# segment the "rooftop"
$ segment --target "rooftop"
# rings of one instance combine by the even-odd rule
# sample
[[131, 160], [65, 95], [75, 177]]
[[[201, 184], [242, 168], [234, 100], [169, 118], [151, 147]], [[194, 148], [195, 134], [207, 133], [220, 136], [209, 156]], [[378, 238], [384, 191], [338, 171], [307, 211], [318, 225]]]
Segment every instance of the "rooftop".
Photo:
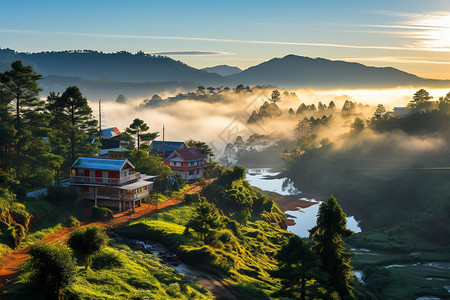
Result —
[[166, 141], [152, 141], [151, 146], [151, 151], [158, 152], [163, 152], [163, 148], [164, 148], [164, 152], [172, 152], [178, 149], [184, 148], [188, 148], [187, 147], [184, 142]]
[[72, 168], [89, 169], [103, 170], [114, 171], [120, 171], [127, 163], [134, 168], [134, 166], [126, 159], [113, 159], [93, 158], [79, 157], [72, 166]]
[[182, 149], [179, 149], [174, 151], [168, 158], [169, 159], [174, 157], [177, 156], [184, 160], [185, 161], [194, 161], [207, 158], [196, 148], [186, 148]]

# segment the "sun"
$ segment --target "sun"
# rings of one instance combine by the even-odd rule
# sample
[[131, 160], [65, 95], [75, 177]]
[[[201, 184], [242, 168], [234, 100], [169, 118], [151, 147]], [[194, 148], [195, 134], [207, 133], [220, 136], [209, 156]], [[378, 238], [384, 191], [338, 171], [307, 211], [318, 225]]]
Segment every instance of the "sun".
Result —
[[430, 48], [442, 50], [450, 50], [450, 13], [446, 12], [428, 16], [419, 23], [424, 27], [423, 36], [423, 43], [425, 47]]

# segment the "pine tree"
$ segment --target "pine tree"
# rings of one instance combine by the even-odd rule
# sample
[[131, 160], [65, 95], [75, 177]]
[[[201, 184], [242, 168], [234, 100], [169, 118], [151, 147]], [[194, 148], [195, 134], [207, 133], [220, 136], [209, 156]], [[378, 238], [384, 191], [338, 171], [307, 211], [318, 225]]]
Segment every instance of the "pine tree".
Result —
[[[86, 98], [82, 94], [78, 87], [72, 86], [67, 88], [65, 92], [60, 97], [58, 94], [50, 93], [47, 107], [53, 116], [52, 124], [58, 129], [58, 135], [62, 142], [69, 141], [69, 148], [65, 155], [66, 159], [65, 167], [66, 169], [75, 161], [78, 156], [94, 156], [98, 151], [99, 143], [93, 142], [93, 138], [97, 133], [97, 122], [94, 118], [90, 107]], [[64, 151], [63, 146], [59, 146], [61, 150]]]
[[[31, 66], [24, 66], [21, 61], [14, 61], [11, 66], [11, 70], [0, 74], [0, 84], [2, 113], [2, 120], [6, 121], [11, 120], [15, 133], [16, 138], [14, 142], [15, 154], [15, 160], [13, 166], [15, 167], [17, 176], [21, 178], [23, 173], [22, 168], [22, 149], [27, 147], [33, 135], [31, 131], [35, 129], [36, 122], [39, 118], [38, 115], [43, 109], [44, 102], [39, 99], [39, 93], [41, 90], [37, 82], [42, 76], [34, 72]], [[5, 107], [12, 107], [12, 111], [5, 111]]]
[[209, 242], [212, 238], [217, 230], [223, 227], [222, 221], [214, 205], [207, 202], [201, 202], [197, 208], [196, 213], [186, 226], [185, 232], [189, 232], [189, 229], [192, 229], [199, 237], [203, 242]]
[[275, 257], [279, 262], [279, 269], [270, 272], [271, 276], [281, 279], [281, 289], [271, 295], [277, 297], [289, 297], [304, 300], [308, 295], [308, 298], [318, 297], [322, 299], [326, 292], [325, 288], [320, 285], [319, 282], [326, 282], [328, 278], [327, 274], [320, 269], [321, 264], [319, 256], [311, 250], [309, 246], [304, 240], [299, 237], [294, 235], [289, 240], [276, 255]]
[[[128, 128], [126, 128], [126, 133], [131, 136], [136, 136], [137, 145], [137, 149], [140, 150], [141, 146], [142, 146], [148, 147], [148, 143], [153, 140], [158, 136], [157, 132], [152, 133], [148, 133], [146, 132], [150, 129], [148, 125], [142, 120], [138, 118], [135, 118]], [[144, 142], [143, 145], [141, 145], [141, 141]]]
[[346, 216], [337, 202], [334, 196], [330, 196], [328, 200], [322, 203], [319, 208], [316, 226], [311, 229], [310, 233], [314, 242], [312, 249], [320, 256], [322, 264], [322, 269], [330, 275], [330, 282], [334, 287], [342, 299], [350, 299], [354, 298], [349, 282], [353, 275], [350, 263], [351, 258], [351, 254], [345, 252], [345, 244], [342, 239], [350, 236], [354, 233], [346, 227]]

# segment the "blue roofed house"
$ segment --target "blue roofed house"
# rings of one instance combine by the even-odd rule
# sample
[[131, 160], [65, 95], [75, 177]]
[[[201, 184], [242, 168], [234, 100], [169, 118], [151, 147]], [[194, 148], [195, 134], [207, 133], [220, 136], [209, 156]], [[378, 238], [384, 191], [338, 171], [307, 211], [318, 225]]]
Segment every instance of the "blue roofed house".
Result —
[[186, 144], [184, 142], [164, 141], [152, 141], [151, 145], [150, 146], [150, 154], [156, 154], [160, 156], [164, 159], [166, 158], [175, 151], [181, 149], [187, 148]]
[[79, 194], [81, 198], [91, 201], [94, 205], [106, 207], [120, 212], [131, 208], [134, 212], [135, 206], [140, 206], [143, 199], [149, 196], [149, 192], [153, 187], [153, 180], [157, 176], [148, 176], [135, 171], [135, 167], [126, 159], [108, 159], [79, 157], [72, 166], [70, 181], [70, 186]]

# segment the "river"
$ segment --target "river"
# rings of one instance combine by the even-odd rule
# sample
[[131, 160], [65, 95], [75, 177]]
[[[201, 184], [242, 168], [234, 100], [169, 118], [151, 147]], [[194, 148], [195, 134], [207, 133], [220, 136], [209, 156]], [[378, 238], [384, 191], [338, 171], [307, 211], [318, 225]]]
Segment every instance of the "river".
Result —
[[[269, 168], [253, 168], [248, 170], [246, 176], [247, 181], [253, 186], [257, 187], [264, 191], [274, 192], [280, 195], [287, 196], [298, 196], [299, 199], [315, 203], [320, 204], [320, 201], [304, 197], [300, 191], [296, 189], [292, 181], [287, 178], [271, 178], [280, 174], [277, 172], [271, 172]], [[298, 210], [288, 210], [284, 212], [292, 219], [296, 222], [294, 225], [288, 225], [287, 230], [301, 237], [308, 237], [309, 233], [308, 230], [315, 226], [316, 222], [319, 205], [312, 205], [306, 208], [298, 208]], [[355, 232], [361, 232], [358, 221], [352, 216], [347, 216], [347, 228], [348, 228]]]

